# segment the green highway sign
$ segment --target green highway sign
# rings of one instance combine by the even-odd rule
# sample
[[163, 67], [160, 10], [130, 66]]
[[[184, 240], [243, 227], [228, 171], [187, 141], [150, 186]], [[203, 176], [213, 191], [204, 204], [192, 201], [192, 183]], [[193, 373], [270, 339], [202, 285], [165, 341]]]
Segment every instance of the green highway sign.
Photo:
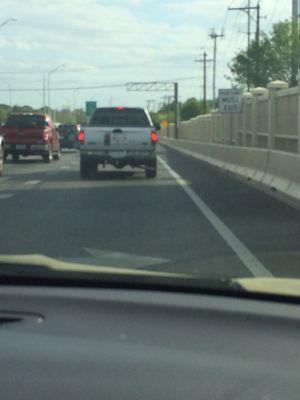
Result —
[[97, 102], [95, 101], [86, 101], [86, 114], [87, 116], [91, 116], [96, 108], [97, 108]]

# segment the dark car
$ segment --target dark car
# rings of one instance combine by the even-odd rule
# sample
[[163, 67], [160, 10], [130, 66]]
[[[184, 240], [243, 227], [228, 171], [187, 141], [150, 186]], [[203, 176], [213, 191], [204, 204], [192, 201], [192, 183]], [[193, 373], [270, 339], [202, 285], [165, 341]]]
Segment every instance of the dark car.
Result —
[[76, 124], [60, 124], [58, 128], [59, 133], [60, 137], [60, 143], [62, 148], [72, 148], [76, 147], [76, 143], [78, 132], [79, 132], [78, 127]]

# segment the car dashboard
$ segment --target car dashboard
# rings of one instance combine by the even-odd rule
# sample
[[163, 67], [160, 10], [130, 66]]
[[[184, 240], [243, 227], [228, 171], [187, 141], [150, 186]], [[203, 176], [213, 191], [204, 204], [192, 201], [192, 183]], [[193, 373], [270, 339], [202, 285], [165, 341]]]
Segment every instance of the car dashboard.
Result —
[[298, 305], [242, 298], [170, 292], [107, 288], [35, 287], [5, 285], [0, 287], [0, 306], [1, 398], [8, 400], [61, 399], [129, 399], [190, 399], [299, 399], [300, 379], [300, 314]]

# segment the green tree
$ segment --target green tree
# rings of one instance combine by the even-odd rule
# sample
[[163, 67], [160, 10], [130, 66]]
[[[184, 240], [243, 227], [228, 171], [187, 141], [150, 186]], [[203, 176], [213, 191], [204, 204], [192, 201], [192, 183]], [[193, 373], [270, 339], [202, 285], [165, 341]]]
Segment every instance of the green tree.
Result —
[[20, 106], [16, 105], [12, 107], [12, 113], [30, 113], [35, 112], [35, 109], [30, 106], [26, 105], [24, 106]]
[[62, 123], [65, 124], [70, 124], [74, 123], [74, 118], [72, 112], [69, 108], [64, 108], [60, 110], [57, 110], [55, 113], [55, 118], [56, 122]]
[[227, 78], [232, 82], [233, 86], [239, 86], [246, 87], [248, 83], [250, 87], [261, 86], [266, 86], [268, 82], [277, 79], [284, 80], [292, 84], [296, 83], [292, 81], [291, 70], [292, 48], [292, 24], [288, 21], [284, 21], [273, 25], [272, 31], [269, 35], [265, 34], [261, 34], [259, 47], [254, 39], [251, 43], [249, 49], [240, 51], [232, 60], [229, 66], [231, 74]]
[[73, 117], [74, 122], [78, 124], [85, 124], [87, 121], [87, 117], [85, 111], [82, 109], [77, 109], [72, 111]]
[[158, 124], [161, 120], [162, 122], [162, 120], [159, 115], [158, 113], [151, 111], [150, 110], [150, 115], [151, 119], [154, 124]]
[[5, 122], [10, 112], [10, 106], [9, 106], [5, 104], [0, 104], [0, 122], [1, 124]]
[[182, 105], [181, 108], [181, 118], [183, 121], [188, 120], [199, 115], [203, 112], [203, 102], [196, 99], [195, 97], [187, 99]]

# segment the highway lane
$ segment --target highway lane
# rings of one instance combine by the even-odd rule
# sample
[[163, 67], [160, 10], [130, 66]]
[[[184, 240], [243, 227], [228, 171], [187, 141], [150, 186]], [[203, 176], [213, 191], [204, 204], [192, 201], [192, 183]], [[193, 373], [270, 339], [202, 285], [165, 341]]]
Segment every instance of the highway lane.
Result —
[[[45, 164], [38, 159], [24, 159], [18, 164], [6, 163], [5, 178], [0, 180], [0, 211], [1, 215], [0, 254], [28, 254], [37, 253], [65, 260], [105, 265], [198, 273], [202, 277], [228, 277], [253, 276], [251, 272], [236, 252], [237, 248], [231, 245], [234, 238], [270, 273], [277, 276], [299, 276], [300, 211], [244, 182], [190, 157], [160, 146], [158, 152], [161, 159], [157, 178], [152, 180], [145, 179], [143, 171], [107, 169], [104, 173], [100, 166], [97, 178], [90, 180], [82, 180], [79, 175], [79, 157], [77, 152], [65, 152], [61, 161]], [[225, 237], [205, 214], [183, 188], [187, 185], [198, 199], [208, 206], [213, 216], [220, 222], [225, 224]], [[174, 172], [180, 175], [179, 179], [174, 179]]]

